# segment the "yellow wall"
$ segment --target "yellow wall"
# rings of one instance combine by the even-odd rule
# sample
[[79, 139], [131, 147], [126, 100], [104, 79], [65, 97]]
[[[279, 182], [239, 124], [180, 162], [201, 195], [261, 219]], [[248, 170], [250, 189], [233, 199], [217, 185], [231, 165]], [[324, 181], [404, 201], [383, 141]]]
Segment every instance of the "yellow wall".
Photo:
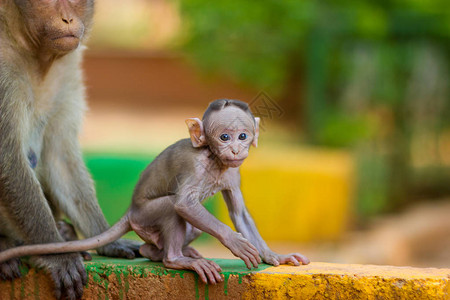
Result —
[[[248, 158], [241, 168], [242, 182], [242, 188], [247, 206], [257, 225], [264, 239], [272, 241], [294, 241], [333, 240], [338, 238], [345, 229], [351, 216], [351, 202], [354, 185], [353, 163], [349, 153], [317, 149], [294, 149], [278, 148], [268, 149], [253, 149]], [[220, 219], [231, 226], [225, 202], [221, 199], [219, 204], [218, 215]]]

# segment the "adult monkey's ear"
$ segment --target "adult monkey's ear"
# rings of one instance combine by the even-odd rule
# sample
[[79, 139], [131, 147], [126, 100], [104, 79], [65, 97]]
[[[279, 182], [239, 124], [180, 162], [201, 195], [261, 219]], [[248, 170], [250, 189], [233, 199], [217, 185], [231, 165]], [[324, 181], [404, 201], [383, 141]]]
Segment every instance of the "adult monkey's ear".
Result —
[[260, 119], [259, 117], [255, 117], [255, 130], [254, 137], [252, 143], [253, 146], [256, 147], [258, 146], [259, 131]]
[[185, 120], [186, 124], [187, 124], [191, 140], [193, 147], [201, 147], [207, 145], [204, 131], [203, 124], [201, 120], [197, 118], [190, 118]]

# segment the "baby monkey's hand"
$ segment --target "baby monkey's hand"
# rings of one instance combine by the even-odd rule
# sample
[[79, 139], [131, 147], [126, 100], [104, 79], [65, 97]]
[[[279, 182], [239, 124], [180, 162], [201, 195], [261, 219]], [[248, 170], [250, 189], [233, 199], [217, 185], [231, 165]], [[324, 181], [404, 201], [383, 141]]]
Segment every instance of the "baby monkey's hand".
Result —
[[257, 268], [259, 263], [261, 263], [261, 259], [258, 250], [245, 238], [244, 238], [242, 234], [237, 232], [231, 231], [229, 235], [223, 243], [234, 255], [242, 259], [245, 263], [248, 269], [251, 269], [253, 265], [253, 267]]

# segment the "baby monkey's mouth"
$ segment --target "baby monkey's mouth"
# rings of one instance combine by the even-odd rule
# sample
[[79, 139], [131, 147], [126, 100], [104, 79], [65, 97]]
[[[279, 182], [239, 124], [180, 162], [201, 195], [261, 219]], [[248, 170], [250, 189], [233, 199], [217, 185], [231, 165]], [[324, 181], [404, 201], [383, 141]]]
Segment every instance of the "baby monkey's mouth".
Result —
[[53, 40], [64, 39], [68, 38], [66, 39], [79, 39], [79, 37], [73, 34], [65, 34], [67, 35], [56, 36], [51, 39]]
[[246, 158], [242, 158], [240, 159], [226, 159], [223, 161], [225, 165], [232, 167], [237, 167], [241, 165], [245, 159]]

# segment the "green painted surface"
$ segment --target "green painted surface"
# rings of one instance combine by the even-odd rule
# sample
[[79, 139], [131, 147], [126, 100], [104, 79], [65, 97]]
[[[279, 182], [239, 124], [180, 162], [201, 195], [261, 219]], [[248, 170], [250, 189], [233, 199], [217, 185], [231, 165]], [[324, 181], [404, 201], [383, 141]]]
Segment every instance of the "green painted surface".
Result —
[[89, 153], [85, 155], [85, 161], [88, 168], [91, 173], [94, 180], [98, 199], [101, 207], [109, 223], [111, 224], [119, 220], [123, 215], [129, 206], [131, 202], [132, 193], [141, 173], [154, 158], [154, 155], [143, 156], [141, 155], [125, 155], [113, 154]]
[[[128, 290], [128, 280], [129, 276], [144, 278], [150, 275], [167, 276], [184, 278], [184, 274], [191, 273], [195, 275], [195, 291], [196, 299], [199, 299], [199, 277], [195, 272], [188, 270], [177, 270], [165, 268], [161, 262], [153, 262], [145, 258], [140, 258], [132, 260], [111, 258], [101, 256], [93, 255], [93, 260], [85, 263], [87, 272], [92, 275], [94, 282], [104, 287], [107, 292], [109, 281], [108, 277], [113, 274], [116, 276], [120, 287], [120, 295], [126, 294]], [[210, 259], [217, 263], [222, 269], [222, 273], [224, 276], [224, 294], [228, 295], [228, 281], [231, 275], [238, 276], [239, 283], [242, 283], [242, 277], [257, 271], [261, 271], [272, 266], [265, 264], [260, 264], [259, 267], [249, 270], [242, 260], [218, 259]], [[209, 286], [205, 285], [204, 295], [205, 299], [209, 299]]]
[[[215, 287], [200, 283], [198, 276], [190, 271], [166, 269], [162, 264], [143, 259], [128, 260], [94, 256], [92, 262], [84, 262], [90, 278], [88, 283], [89, 299], [119, 299], [123, 298], [138, 299], [149, 299], [152, 290], [159, 290], [153, 295], [158, 295], [165, 299], [169, 299], [171, 288], [179, 289], [174, 294], [177, 299], [187, 299], [191, 298], [214, 299], [223, 290], [223, 295], [229, 295], [233, 291], [234, 298], [255, 299], [371, 299], [378, 295], [384, 299], [448, 299], [448, 283], [449, 269], [418, 268], [385, 266], [315, 263], [302, 267], [280, 266], [275, 270], [266, 265], [261, 265], [259, 269], [248, 270], [241, 260], [212, 259], [222, 267], [225, 282]], [[25, 278], [7, 282], [0, 282], [0, 299], [47, 299], [52, 291], [49, 277], [43, 270], [29, 271], [28, 264], [24, 259], [23, 271]], [[173, 285], [169, 277], [176, 277], [179, 285]], [[187, 273], [194, 274], [194, 283], [192, 275], [186, 277]], [[146, 280], [135, 280], [140, 278], [149, 278]], [[188, 277], [188, 282], [181, 279]], [[183, 293], [188, 288], [190, 293]]]
[[[111, 258], [103, 256], [92, 255], [93, 259], [84, 263], [88, 271], [96, 272], [99, 274], [104, 274], [105, 272], [109, 272], [113, 273], [115, 269], [123, 271], [127, 274], [132, 274], [136, 276], [146, 277], [149, 273], [157, 275], [170, 275], [172, 276], [177, 274], [183, 277], [182, 275], [187, 272], [192, 272], [187, 270], [177, 270], [165, 268], [161, 262], [153, 262], [145, 258], [138, 258], [131, 260], [127, 259]], [[242, 260], [235, 259], [218, 259], [214, 258], [209, 260], [211, 260], [217, 263], [222, 269], [222, 274], [240, 275], [244, 276], [256, 271], [261, 271], [272, 266], [265, 264], [260, 264], [258, 268], [254, 268], [250, 270], [247, 268]]]

